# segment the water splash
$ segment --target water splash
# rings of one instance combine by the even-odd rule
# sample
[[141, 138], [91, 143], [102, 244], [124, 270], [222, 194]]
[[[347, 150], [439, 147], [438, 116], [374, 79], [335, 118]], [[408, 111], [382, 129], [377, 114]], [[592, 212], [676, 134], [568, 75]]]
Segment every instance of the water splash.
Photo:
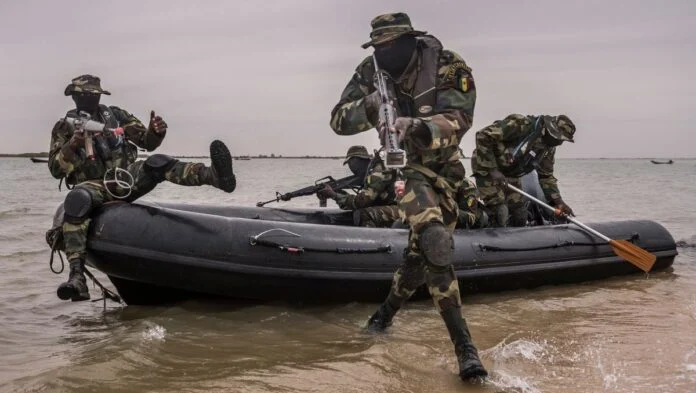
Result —
[[142, 339], [145, 341], [164, 341], [166, 334], [166, 329], [159, 325], [155, 324], [151, 324], [146, 327], [142, 334]]
[[493, 378], [490, 379], [490, 383], [504, 392], [525, 393], [541, 393], [541, 390], [534, 386], [532, 384], [521, 377], [509, 374], [503, 371], [497, 371], [493, 374]]

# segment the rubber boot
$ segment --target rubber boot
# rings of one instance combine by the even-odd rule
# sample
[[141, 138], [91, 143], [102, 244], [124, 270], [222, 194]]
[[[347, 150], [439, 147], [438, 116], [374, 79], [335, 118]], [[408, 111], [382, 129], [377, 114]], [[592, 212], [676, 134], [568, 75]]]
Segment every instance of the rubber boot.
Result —
[[399, 309], [393, 306], [386, 300], [369, 319], [367, 325], [367, 330], [371, 332], [383, 332], [387, 327], [391, 326], [393, 318]]
[[210, 146], [211, 167], [206, 167], [202, 172], [202, 183], [211, 185], [228, 193], [234, 192], [236, 185], [236, 178], [233, 172], [232, 157], [227, 147], [222, 141], [214, 140]]
[[477, 350], [472, 342], [470, 333], [463, 317], [462, 317], [460, 308], [454, 307], [440, 313], [449, 332], [452, 341], [454, 345], [459, 367], [459, 375], [462, 380], [467, 381], [478, 378], [483, 378], [488, 376], [487, 372], [480, 361]]
[[57, 290], [57, 296], [62, 300], [82, 301], [91, 299], [90, 297], [84, 273], [84, 262], [81, 258], [76, 260], [70, 261], [70, 271], [68, 281], [60, 284]]

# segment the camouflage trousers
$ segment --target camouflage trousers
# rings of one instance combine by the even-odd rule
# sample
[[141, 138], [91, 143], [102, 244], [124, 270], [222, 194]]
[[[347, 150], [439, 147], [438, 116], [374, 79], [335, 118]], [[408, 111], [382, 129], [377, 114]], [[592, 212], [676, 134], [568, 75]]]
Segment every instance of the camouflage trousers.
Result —
[[387, 228], [392, 226], [400, 218], [398, 205], [387, 205], [385, 206], [374, 206], [358, 209], [354, 211], [354, 221], [357, 226], [366, 227]]
[[[127, 169], [133, 177], [134, 183], [129, 196], [124, 199], [117, 199], [108, 192], [101, 181], [87, 181], [76, 185], [75, 189], [79, 188], [88, 191], [91, 196], [91, 212], [109, 202], [118, 201], [132, 202], [154, 189], [159, 182], [157, 178], [144, 169], [144, 160], [139, 160], [129, 165]], [[85, 257], [88, 231], [91, 219], [87, 217], [79, 223], [72, 223], [64, 222], [62, 228], [66, 255], [69, 260]], [[201, 170], [207, 167], [203, 163], [197, 163], [177, 162], [173, 167], [164, 173], [165, 180], [184, 186], [199, 186], [204, 184], [201, 179]]]
[[[485, 176], [481, 173], [476, 174], [476, 182], [480, 196], [488, 212], [489, 224], [490, 227], [525, 226], [527, 221], [527, 205], [524, 198], [521, 194], [510, 190], [503, 185], [495, 184], [486, 171]], [[521, 178], [507, 178], [508, 183], [518, 188], [522, 188]]]
[[387, 302], [396, 308], [400, 307], [416, 290], [422, 284], [426, 284], [438, 312], [461, 306], [460, 292], [453, 265], [439, 266], [429, 263], [422, 253], [419, 243], [419, 234], [426, 228], [434, 223], [444, 225], [451, 234], [457, 222], [458, 208], [454, 198], [454, 192], [435, 188], [425, 176], [410, 175], [406, 182], [404, 195], [399, 202], [399, 213], [405, 224], [409, 225], [410, 230], [407, 248], [404, 253], [404, 262], [397, 270], [394, 275], [390, 292]]

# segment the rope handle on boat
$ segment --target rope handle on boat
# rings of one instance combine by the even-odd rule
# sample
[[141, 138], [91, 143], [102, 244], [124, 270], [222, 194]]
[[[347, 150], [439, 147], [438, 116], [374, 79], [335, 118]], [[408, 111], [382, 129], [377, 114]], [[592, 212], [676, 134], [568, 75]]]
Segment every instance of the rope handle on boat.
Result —
[[393, 253], [392, 246], [388, 244], [372, 248], [316, 248], [310, 247], [292, 246], [287, 244], [261, 239], [262, 236], [273, 231], [281, 231], [296, 237], [302, 237], [301, 235], [281, 228], [274, 228], [262, 232], [249, 238], [250, 245], [254, 246], [258, 245], [271, 247], [275, 247], [282, 251], [290, 253], [299, 254], [307, 252], [327, 252], [341, 254], [357, 254], [380, 253]]
[[[490, 246], [483, 244], [477, 244], [479, 251], [496, 251], [511, 252], [532, 251], [559, 248], [573, 246], [593, 246], [602, 245], [602, 243], [577, 242], [573, 241], [564, 241], [551, 245], [534, 247], [526, 248], [509, 248], [494, 246]], [[640, 238], [639, 233], [635, 233], [630, 236], [632, 237], [624, 239], [633, 243]]]

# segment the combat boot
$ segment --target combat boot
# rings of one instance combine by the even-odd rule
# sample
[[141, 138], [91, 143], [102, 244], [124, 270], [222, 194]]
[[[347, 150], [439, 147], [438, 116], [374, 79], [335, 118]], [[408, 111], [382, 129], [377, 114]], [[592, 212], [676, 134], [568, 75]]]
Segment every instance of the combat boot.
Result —
[[392, 320], [395, 315], [399, 309], [394, 307], [386, 300], [370, 318], [367, 325], [367, 330], [371, 332], [383, 332], [388, 327], [392, 325]]
[[234, 192], [236, 185], [236, 178], [233, 172], [232, 157], [228, 149], [224, 143], [218, 140], [216, 140], [211, 143], [210, 147], [211, 167], [205, 167], [201, 172], [201, 183], [211, 185], [228, 193]]
[[457, 357], [459, 369], [459, 375], [462, 380], [467, 381], [477, 378], [484, 378], [488, 376], [487, 372], [480, 361], [477, 350], [472, 342], [470, 333], [465, 321], [461, 314], [461, 310], [457, 307], [453, 307], [440, 313], [446, 325], [455, 348], [455, 353]]
[[90, 297], [84, 273], [84, 260], [80, 259], [70, 261], [70, 269], [68, 281], [60, 284], [57, 290], [57, 296], [62, 300], [82, 301], [91, 299]]

